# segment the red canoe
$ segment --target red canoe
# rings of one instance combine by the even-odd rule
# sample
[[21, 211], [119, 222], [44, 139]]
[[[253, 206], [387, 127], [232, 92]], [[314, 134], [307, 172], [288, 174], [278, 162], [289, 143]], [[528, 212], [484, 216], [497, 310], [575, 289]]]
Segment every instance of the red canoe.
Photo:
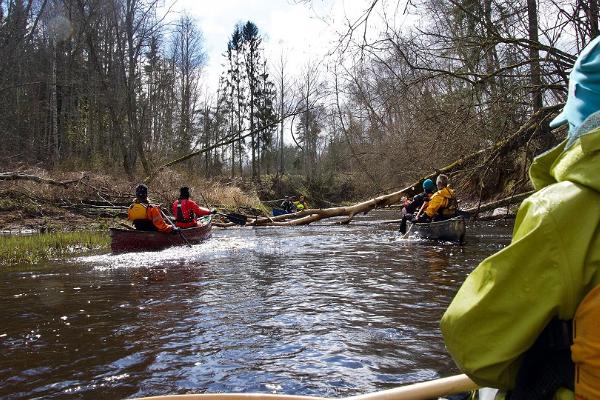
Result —
[[[152, 231], [143, 231], [113, 228], [110, 228], [111, 244], [112, 253], [117, 253], [141, 251], [150, 251], [161, 250], [169, 247], [176, 246], [185, 245], [186, 241], [182, 238], [180, 234], [169, 234]], [[192, 228], [182, 229], [181, 233], [190, 244], [196, 244], [206, 239], [210, 238], [212, 227], [209, 221], [200, 226]]]

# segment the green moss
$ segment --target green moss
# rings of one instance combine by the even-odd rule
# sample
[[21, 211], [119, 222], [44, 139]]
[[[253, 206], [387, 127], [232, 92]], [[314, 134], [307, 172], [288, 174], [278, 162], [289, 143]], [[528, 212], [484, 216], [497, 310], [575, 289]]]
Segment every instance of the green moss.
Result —
[[21, 236], [0, 236], [0, 266], [25, 265], [35, 264], [52, 259], [67, 257], [89, 253], [93, 251], [108, 250], [110, 239], [106, 233], [100, 232], [81, 231], [79, 232], [69, 232], [49, 233]]

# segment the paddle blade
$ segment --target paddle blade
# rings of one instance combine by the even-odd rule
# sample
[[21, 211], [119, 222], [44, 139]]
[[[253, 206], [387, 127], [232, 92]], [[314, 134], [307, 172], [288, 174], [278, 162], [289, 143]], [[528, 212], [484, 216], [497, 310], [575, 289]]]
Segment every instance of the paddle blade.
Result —
[[407, 225], [407, 218], [405, 217], [403, 217], [401, 221], [399, 229], [400, 233], [404, 235], [406, 233]]
[[223, 214], [229, 221], [235, 224], [240, 225], [244, 225], [247, 223], [247, 219], [248, 219], [245, 215], [233, 213], [229, 213], [227, 214]]

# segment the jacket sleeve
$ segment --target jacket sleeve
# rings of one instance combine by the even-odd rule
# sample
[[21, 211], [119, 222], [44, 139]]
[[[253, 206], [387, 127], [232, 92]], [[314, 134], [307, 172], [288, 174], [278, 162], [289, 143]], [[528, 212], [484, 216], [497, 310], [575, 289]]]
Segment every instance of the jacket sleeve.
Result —
[[190, 205], [196, 216], [203, 216], [210, 215], [211, 213], [209, 209], [201, 207], [199, 207], [197, 203], [191, 200], [189, 201]]
[[161, 232], [168, 233], [172, 231], [173, 227], [172, 225], [166, 223], [163, 218], [158, 207], [152, 207], [148, 209], [148, 214], [153, 224], [157, 229], [157, 230]]
[[[550, 320], [555, 317], [567, 319], [576, 306], [574, 283], [576, 272], [569, 272], [578, 256], [571, 257], [567, 255], [569, 243], [565, 243], [564, 225], [560, 230], [559, 216], [551, 210], [561, 203], [550, 201], [538, 192], [523, 203], [517, 216], [511, 244], [485, 260], [469, 275], [446, 311], [441, 322], [442, 333], [448, 350], [459, 367], [479, 385], [505, 389], [514, 387], [515, 378], [523, 354], [533, 343]], [[579, 252], [586, 253], [580, 247]]]

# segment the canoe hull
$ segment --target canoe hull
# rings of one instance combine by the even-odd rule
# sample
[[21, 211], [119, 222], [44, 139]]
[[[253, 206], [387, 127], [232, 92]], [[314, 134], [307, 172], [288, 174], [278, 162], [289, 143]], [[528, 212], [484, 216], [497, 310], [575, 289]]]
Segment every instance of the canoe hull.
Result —
[[[111, 244], [111, 251], [116, 254], [118, 253], [142, 251], [155, 251], [162, 250], [168, 247], [186, 245], [185, 240], [178, 234], [169, 234], [152, 231], [144, 231], [110, 228]], [[212, 224], [209, 222], [200, 226], [180, 230], [190, 244], [196, 244], [211, 237], [212, 229]]]
[[282, 209], [277, 208], [273, 208], [272, 211], [272, 215], [274, 216], [278, 216], [280, 215], [291, 214], [287, 211]]
[[417, 223], [413, 225], [410, 232], [410, 236], [433, 240], [448, 241], [463, 243], [466, 231], [466, 225], [463, 217], [457, 217], [442, 221], [427, 223]]

